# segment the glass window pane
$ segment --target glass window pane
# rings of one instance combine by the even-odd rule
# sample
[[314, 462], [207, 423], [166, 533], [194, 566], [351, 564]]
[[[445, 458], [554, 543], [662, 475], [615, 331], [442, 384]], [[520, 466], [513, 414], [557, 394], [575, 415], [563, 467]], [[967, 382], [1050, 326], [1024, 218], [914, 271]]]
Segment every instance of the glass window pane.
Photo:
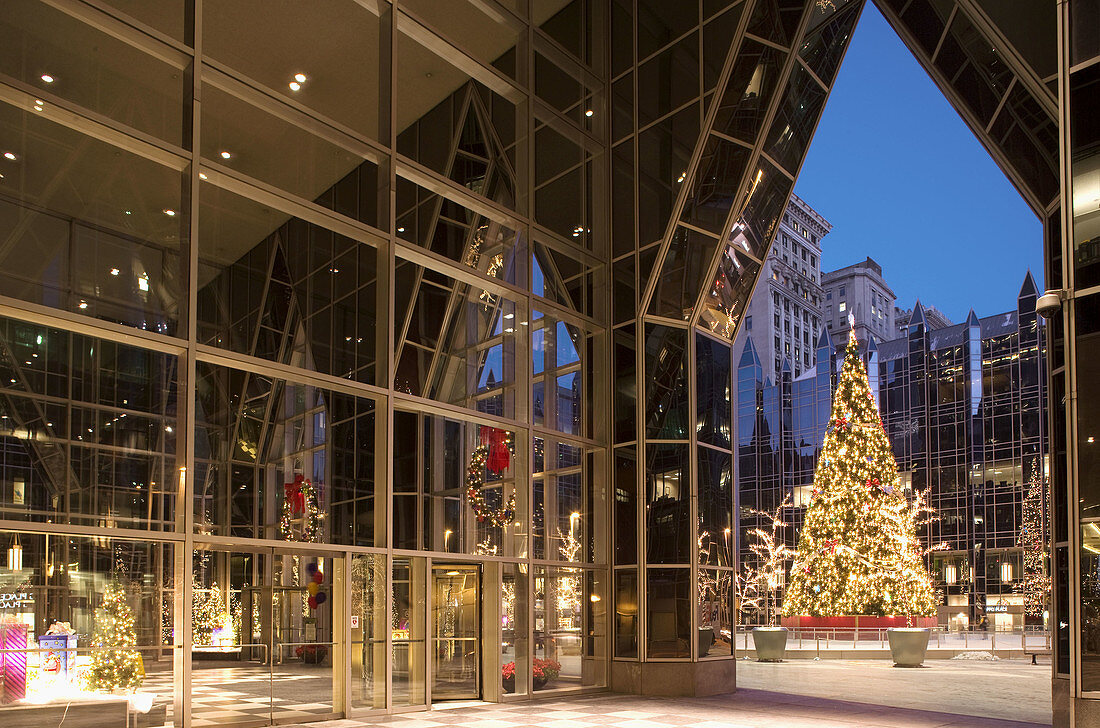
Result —
[[1094, 521], [1082, 525], [1081, 576], [1081, 652], [1082, 689], [1086, 691], [1100, 690], [1100, 576], [1100, 522]]
[[704, 280], [719, 245], [718, 239], [683, 226], [678, 226], [674, 232], [659, 276], [650, 307], [650, 314], [688, 321], [694, 312], [696, 303], [704, 289]]
[[428, 578], [425, 559], [417, 557], [394, 557], [392, 570], [393, 610], [391, 617], [392, 639], [392, 662], [390, 667], [392, 675], [393, 705], [398, 706], [423, 706], [426, 701], [426, 646], [428, 635], [427, 608], [427, 590]]
[[638, 67], [638, 121], [640, 126], [645, 126], [700, 95], [699, 80], [699, 40], [697, 34], [691, 34]]
[[687, 569], [664, 569], [647, 569], [647, 655], [652, 658], [691, 658], [691, 571]]
[[731, 374], [731, 354], [729, 346], [708, 337], [696, 335], [697, 435], [699, 441], [729, 449], [730, 444], [731, 426], [730, 400], [732, 383]]
[[[128, 35], [122, 27], [114, 34], [93, 27], [62, 11], [35, 0], [7, 0], [0, 22], [0, 36], [6, 40], [0, 47], [0, 71], [39, 90], [36, 106], [48, 106], [50, 97], [58, 97], [177, 146], [190, 145], [183, 137], [185, 115], [184, 86], [190, 84], [191, 57], [164, 45], [156, 57], [119, 38]], [[130, 30], [136, 39], [141, 35]], [[141, 42], [153, 43], [145, 37]]]
[[803, 159], [828, 93], [801, 65], [795, 67], [781, 101], [766, 142], [765, 151], [791, 173], [796, 173]]
[[643, 59], [685, 33], [699, 22], [699, 15], [697, 3], [671, 3], [660, 0], [639, 0], [638, 7], [638, 58]]
[[350, 651], [352, 692], [352, 704], [357, 707], [382, 708], [386, 707], [386, 631], [392, 628], [391, 620], [387, 618], [386, 595], [388, 591], [386, 561], [385, 555], [353, 554], [351, 570], [351, 595], [350, 614], [352, 618]]
[[207, 3], [203, 8], [203, 52], [211, 58], [235, 70], [273, 92], [370, 138], [387, 140], [389, 112], [388, 101], [380, 91], [382, 52], [380, 16], [389, 12], [388, 5], [381, 1], [334, 0], [303, 14], [294, 4], [272, 4], [264, 0]]
[[614, 494], [614, 538], [615, 548], [613, 561], [617, 565], [637, 564], [638, 507], [637, 456], [635, 448], [627, 447], [615, 449]]
[[0, 410], [4, 424], [13, 434], [0, 456], [9, 483], [15, 484], [0, 500], [4, 519], [152, 530], [175, 530], [178, 464], [176, 451], [178, 358], [114, 342], [9, 319], [0, 319], [0, 337], [8, 352], [0, 361], [0, 387], [5, 395]]
[[692, 533], [690, 513], [690, 497], [689, 450], [687, 444], [651, 444], [646, 446], [646, 559], [648, 564], [685, 564], [691, 561], [690, 543]]
[[664, 236], [677, 196], [684, 181], [700, 128], [698, 105], [690, 105], [672, 116], [641, 132], [638, 137], [639, 152], [638, 181], [638, 224], [639, 246], [644, 246]]
[[754, 141], [777, 85], [784, 61], [785, 53], [746, 38], [743, 43], [726, 86], [722, 94], [720, 104], [713, 126], [714, 130], [750, 143]]
[[0, 200], [0, 229], [7, 231], [0, 255], [0, 276], [7, 296], [160, 333], [175, 335], [179, 321], [187, 223], [182, 204], [182, 159], [175, 169], [103, 142], [55, 122], [61, 115], [25, 111], [0, 103], [0, 138], [4, 138], [0, 169], [0, 188], [9, 195]]
[[402, 177], [398, 177], [397, 190], [397, 235], [401, 239], [425, 248], [492, 278], [497, 278], [520, 287], [525, 286], [527, 274], [525, 262], [526, 243], [522, 232], [517, 232], [515, 223], [491, 218], [476, 212], [455, 199], [437, 194]]
[[699, 657], [726, 656], [732, 655], [733, 605], [733, 571], [704, 569], [699, 572]]
[[646, 390], [645, 395], [646, 438], [654, 439], [688, 439], [688, 402], [686, 360], [687, 334], [685, 330], [649, 324], [646, 328], [645, 357]]
[[198, 298], [199, 340], [207, 344], [274, 361], [362, 382], [375, 383], [379, 333], [376, 318], [380, 305], [379, 295], [377, 249], [334, 231], [207, 183], [200, 194], [200, 269]]
[[321, 206], [375, 227], [380, 227], [380, 206], [384, 211], [388, 201], [383, 198], [378, 162], [362, 158], [364, 154], [375, 155], [368, 148], [333, 130], [328, 130], [326, 138], [306, 126], [300, 113], [242, 87], [220, 75], [212, 73], [210, 82], [204, 84], [202, 110], [202, 157], [268, 183]]
[[615, 644], [615, 657], [638, 657], [638, 575], [636, 570], [615, 570], [615, 615], [614, 622]]
[[732, 466], [730, 454], [706, 448], [698, 448], [698, 508], [699, 528], [698, 539], [700, 564], [706, 566], [725, 566], [732, 567], [734, 563], [732, 551], [735, 545], [735, 538], [732, 531], [733, 501]]
[[[1100, 102], [1096, 99], [1100, 91], [1100, 66], [1093, 65], [1072, 75], [1070, 81], [1070, 130], [1072, 153], [1072, 228], [1077, 288], [1083, 288], [1100, 284], [1100, 181], [1100, 154], [1097, 150], [1100, 143]], [[1055, 248], [1061, 248], [1060, 242]]]
[[458, 0], [441, 4], [432, 0], [403, 0], [400, 4], [403, 9], [427, 24], [434, 31], [486, 66], [492, 66], [514, 79], [516, 75], [515, 49], [521, 26], [518, 20], [511, 19], [505, 14], [492, 10], [490, 6], [468, 0]]
[[751, 152], [749, 148], [712, 136], [708, 140], [695, 175], [681, 216], [682, 221], [719, 235], [723, 233], [730, 211], [735, 201]]
[[[19, 533], [0, 533], [8, 549], [7, 571], [0, 577], [4, 603], [4, 623], [0, 629], [5, 644], [6, 704], [0, 710], [0, 719], [25, 725], [57, 725], [61, 717], [84, 725], [125, 726], [128, 720], [127, 701], [116, 696], [132, 692], [151, 702], [150, 710], [142, 715], [143, 724], [152, 728], [180, 724], [174, 713], [175, 611], [174, 544], [113, 538]], [[95, 650], [93, 645], [121, 648], [117, 650]], [[128, 619], [131, 629], [121, 625]], [[38, 652], [39, 648], [59, 651]]]
[[368, 546], [385, 544], [385, 507], [377, 497], [376, 438], [377, 404], [372, 400], [260, 374], [202, 363], [197, 368], [196, 429], [195, 520], [198, 533], [317, 543], [333, 543]]

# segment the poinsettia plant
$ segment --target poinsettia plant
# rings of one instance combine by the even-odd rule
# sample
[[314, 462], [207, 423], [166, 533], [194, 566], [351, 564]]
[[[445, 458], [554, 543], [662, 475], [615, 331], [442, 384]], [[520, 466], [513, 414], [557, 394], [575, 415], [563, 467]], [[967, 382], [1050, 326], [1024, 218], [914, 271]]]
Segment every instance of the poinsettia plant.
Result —
[[544, 680], [547, 682], [551, 682], [559, 676], [561, 668], [561, 663], [555, 660], [535, 658], [533, 661], [533, 675], [536, 680]]
[[516, 671], [515, 662], [510, 662], [502, 665], [501, 672], [502, 680], [506, 681], [515, 679]]

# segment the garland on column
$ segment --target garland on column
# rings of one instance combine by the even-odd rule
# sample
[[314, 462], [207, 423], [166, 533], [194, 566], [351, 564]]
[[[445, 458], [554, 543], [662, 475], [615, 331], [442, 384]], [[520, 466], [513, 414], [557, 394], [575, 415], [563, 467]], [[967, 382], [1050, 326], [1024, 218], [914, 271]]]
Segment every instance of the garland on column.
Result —
[[488, 506], [482, 490], [485, 472], [500, 473], [509, 467], [514, 449], [512, 434], [497, 428], [483, 426], [480, 430], [480, 443], [474, 450], [467, 470], [465, 482], [467, 499], [479, 523], [486, 522], [494, 526], [504, 527], [510, 524], [515, 516], [515, 491], [504, 500], [502, 492], [503, 505], [499, 508], [493, 509]]

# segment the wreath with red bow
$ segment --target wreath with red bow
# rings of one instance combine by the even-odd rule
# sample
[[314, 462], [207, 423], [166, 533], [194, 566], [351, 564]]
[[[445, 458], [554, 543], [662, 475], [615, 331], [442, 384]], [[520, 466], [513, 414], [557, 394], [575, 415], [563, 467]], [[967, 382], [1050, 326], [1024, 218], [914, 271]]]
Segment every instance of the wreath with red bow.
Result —
[[485, 472], [501, 473], [510, 465], [513, 449], [512, 436], [507, 432], [497, 428], [482, 426], [479, 435], [480, 443], [474, 450], [467, 470], [465, 482], [467, 499], [479, 523], [487, 522], [494, 526], [503, 527], [509, 525], [515, 516], [515, 491], [508, 497], [500, 508], [490, 508], [482, 491]]

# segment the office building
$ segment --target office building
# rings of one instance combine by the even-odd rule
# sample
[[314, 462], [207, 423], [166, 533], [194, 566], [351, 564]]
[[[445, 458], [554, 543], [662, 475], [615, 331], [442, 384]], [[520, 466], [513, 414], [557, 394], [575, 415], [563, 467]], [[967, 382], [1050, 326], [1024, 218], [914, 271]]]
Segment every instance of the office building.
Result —
[[832, 338], [843, 345], [848, 339], [853, 320], [857, 337], [862, 341], [874, 340], [880, 342], [893, 337], [895, 331], [894, 316], [895, 295], [884, 279], [881, 266], [869, 256], [864, 261], [822, 274], [822, 285], [825, 291], [825, 323]]
[[822, 320], [823, 291], [820, 282], [821, 242], [832, 226], [803, 200], [793, 193], [780, 223], [775, 243], [762, 268], [760, 282], [747, 307], [744, 324], [735, 340], [734, 357], [739, 360], [746, 339], [751, 338], [764, 366], [764, 375], [774, 381], [784, 359], [789, 361], [796, 376], [815, 365], [815, 344]]
[[[952, 326], [953, 322], [943, 312], [931, 305], [921, 305], [925, 326], [930, 329], [938, 329]], [[895, 338], [901, 338], [907, 336], [909, 322], [913, 314], [914, 308], [902, 309], [895, 305], [894, 312]]]

